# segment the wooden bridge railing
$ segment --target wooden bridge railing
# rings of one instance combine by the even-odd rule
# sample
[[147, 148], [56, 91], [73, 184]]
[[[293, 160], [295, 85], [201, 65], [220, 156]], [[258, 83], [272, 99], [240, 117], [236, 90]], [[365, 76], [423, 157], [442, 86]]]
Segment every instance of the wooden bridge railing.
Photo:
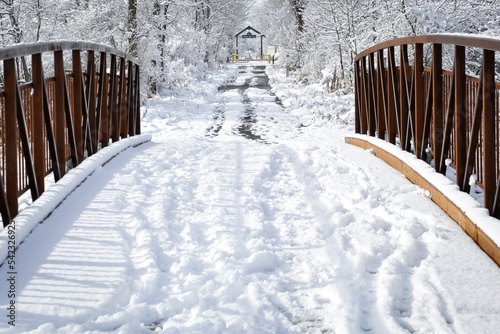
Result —
[[[22, 45], [0, 49], [0, 68], [3, 67], [4, 78], [0, 91], [0, 168], [0, 209], [4, 228], [18, 214], [18, 197], [29, 189], [34, 202], [44, 191], [46, 176], [53, 172], [56, 183], [70, 169], [111, 142], [140, 133], [140, 101], [139, 66], [136, 60], [122, 52], [102, 45], [83, 42], [57, 42]], [[29, 82], [19, 82], [19, 73], [31, 77]], [[71, 59], [71, 64], [65, 64], [65, 59]], [[87, 57], [82, 65], [82, 55]], [[23, 64], [21, 73], [18, 64]], [[45, 73], [51, 73], [51, 77], [46, 77]]]
[[[498, 180], [500, 173], [499, 113], [500, 109], [499, 97], [500, 85], [495, 82], [495, 51], [500, 51], [500, 39], [462, 35], [431, 35], [397, 39], [377, 45], [358, 55], [355, 60], [355, 118], [356, 132], [385, 139], [393, 144], [399, 144], [403, 150], [412, 151], [418, 158], [434, 162], [434, 168], [445, 175], [449, 160], [456, 173], [456, 183], [464, 192], [470, 192], [469, 178], [475, 172], [478, 184], [484, 191], [484, 205], [494, 217], [500, 218], [500, 184]], [[452, 71], [443, 70], [443, 47], [454, 49]], [[480, 65], [480, 78], [466, 75], [466, 65]], [[466, 51], [477, 56], [473, 64], [466, 64]], [[424, 67], [425, 58], [430, 63], [430, 67]]]

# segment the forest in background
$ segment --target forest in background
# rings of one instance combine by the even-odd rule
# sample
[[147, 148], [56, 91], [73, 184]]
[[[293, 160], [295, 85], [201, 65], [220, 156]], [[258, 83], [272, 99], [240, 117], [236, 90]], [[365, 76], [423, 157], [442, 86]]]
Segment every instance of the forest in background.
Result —
[[380, 42], [399, 37], [437, 33], [466, 33], [500, 36], [500, 3], [496, 0], [376, 0], [142, 0], [0, 0], [0, 42], [3, 47], [16, 44], [66, 40], [82, 40], [108, 45], [136, 56], [141, 61], [144, 84], [150, 94], [185, 85], [188, 78], [203, 76], [206, 70], [219, 67], [227, 62], [234, 49], [234, 35], [249, 24], [265, 35], [264, 46], [271, 45], [276, 47], [278, 64], [283, 66], [285, 55], [289, 55], [290, 64], [301, 76], [327, 80], [329, 89], [352, 88], [353, 61], [356, 54]]

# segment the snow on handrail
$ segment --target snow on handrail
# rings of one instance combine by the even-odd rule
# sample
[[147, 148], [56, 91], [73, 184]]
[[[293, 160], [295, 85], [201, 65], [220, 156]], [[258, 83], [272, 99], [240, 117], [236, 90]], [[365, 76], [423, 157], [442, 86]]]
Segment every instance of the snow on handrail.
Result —
[[[106, 46], [88, 42], [60, 41], [18, 45], [0, 49], [0, 58], [3, 69], [3, 80], [0, 92], [0, 160], [2, 164], [0, 182], [0, 209], [4, 227], [8, 225], [19, 212], [18, 197], [27, 190], [31, 191], [33, 202], [44, 192], [44, 178], [52, 172], [56, 183], [69, 169], [78, 166], [82, 161], [110, 143], [140, 133], [140, 69], [137, 59], [121, 51]], [[53, 56], [53, 62], [47, 62], [43, 55]], [[45, 75], [45, 69], [54, 74], [49, 79]], [[64, 64], [70, 58], [71, 70]], [[82, 61], [82, 52], [87, 58]]]

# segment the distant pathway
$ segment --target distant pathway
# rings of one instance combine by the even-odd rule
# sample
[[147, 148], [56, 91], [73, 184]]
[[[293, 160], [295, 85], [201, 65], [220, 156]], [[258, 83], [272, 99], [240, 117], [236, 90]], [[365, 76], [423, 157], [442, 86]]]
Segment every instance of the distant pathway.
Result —
[[[184, 109], [172, 109], [159, 100], [150, 112], [158, 114], [157, 123], [145, 123], [145, 130], [156, 129], [154, 141], [125, 151], [89, 177], [18, 249], [18, 307], [16, 331], [9, 330], [4, 320], [0, 324], [0, 332], [65, 333], [357, 333], [494, 333], [500, 326], [500, 270], [421, 190], [371, 154], [343, 143], [343, 130], [315, 123], [308, 116], [288, 113], [270, 92], [263, 69], [249, 64], [204, 105], [187, 99]], [[6, 296], [2, 290], [0, 308], [6, 309]], [[6, 277], [6, 268], [1, 267], [0, 278]]]

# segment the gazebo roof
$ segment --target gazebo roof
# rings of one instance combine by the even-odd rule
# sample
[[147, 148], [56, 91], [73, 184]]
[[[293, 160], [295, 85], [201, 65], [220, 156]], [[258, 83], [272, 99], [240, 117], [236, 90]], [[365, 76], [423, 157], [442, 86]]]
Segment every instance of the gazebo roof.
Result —
[[248, 26], [237, 34], [235, 36], [237, 37], [245, 31], [248, 30], [252, 30], [256, 33], [260, 35], [263, 35], [260, 32], [250, 26]]

